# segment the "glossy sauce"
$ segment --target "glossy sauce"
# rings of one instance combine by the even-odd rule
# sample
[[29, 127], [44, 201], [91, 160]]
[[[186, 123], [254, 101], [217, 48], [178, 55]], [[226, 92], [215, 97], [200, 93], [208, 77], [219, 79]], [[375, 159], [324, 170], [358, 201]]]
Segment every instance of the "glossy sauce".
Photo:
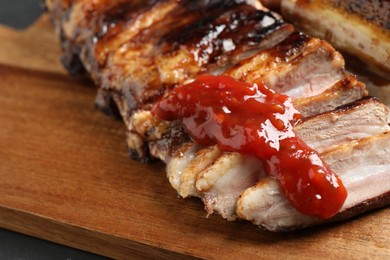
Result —
[[293, 127], [301, 117], [300, 113], [293, 107], [291, 98], [274, 92], [261, 83], [252, 86], [243, 82], [239, 82], [227, 76], [213, 76], [205, 75], [197, 78], [194, 82], [178, 87], [170, 92], [167, 96], [155, 104], [152, 111], [160, 119], [170, 121], [181, 120], [186, 130], [195, 142], [205, 146], [217, 144], [220, 149], [230, 152], [237, 152], [253, 155], [261, 159], [264, 163], [266, 173], [277, 180], [285, 196], [298, 211], [304, 214], [322, 218], [328, 218], [336, 214], [342, 206], [347, 196], [347, 192], [341, 181], [320, 158], [318, 154], [304, 143], [294, 132]]

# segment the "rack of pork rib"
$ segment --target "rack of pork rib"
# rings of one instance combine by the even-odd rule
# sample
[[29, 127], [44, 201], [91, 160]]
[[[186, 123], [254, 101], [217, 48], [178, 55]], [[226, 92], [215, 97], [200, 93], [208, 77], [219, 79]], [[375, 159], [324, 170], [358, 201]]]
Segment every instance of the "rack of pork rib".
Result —
[[226, 220], [245, 219], [268, 230], [277, 231], [296, 229], [317, 224], [324, 221], [297, 212], [282, 195], [275, 180], [265, 176], [261, 161], [249, 155], [224, 152], [214, 146], [203, 147], [193, 142], [184, 131], [180, 122], [164, 122], [153, 116], [150, 110], [154, 102], [172, 89], [194, 79], [201, 74], [226, 75], [251, 84], [260, 80], [277, 92], [289, 95], [304, 118], [295, 128], [298, 135], [312, 148], [320, 153], [321, 157], [342, 180], [348, 192], [348, 197], [339, 213], [327, 221], [346, 219], [376, 208], [388, 206], [390, 202], [390, 159], [389, 108], [375, 98], [367, 97], [365, 85], [344, 71], [344, 58], [326, 42], [306, 35], [297, 31], [277, 14], [266, 9], [258, 1], [201, 1], [153, 0], [145, 1], [107, 0], [86, 0], [72, 1], [46, 0], [47, 8], [62, 42], [63, 55], [62, 60], [71, 73], [76, 74], [87, 72], [99, 88], [96, 103], [101, 110], [111, 114], [119, 113], [127, 127], [127, 143], [131, 156], [142, 161], [158, 158], [166, 162], [168, 179], [173, 187], [184, 198], [193, 196], [201, 198], [208, 213], [218, 212]]

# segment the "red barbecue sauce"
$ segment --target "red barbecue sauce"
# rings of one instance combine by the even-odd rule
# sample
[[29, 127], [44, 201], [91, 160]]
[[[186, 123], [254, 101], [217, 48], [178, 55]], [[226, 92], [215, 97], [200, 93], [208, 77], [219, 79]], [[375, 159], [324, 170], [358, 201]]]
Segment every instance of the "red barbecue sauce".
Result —
[[292, 101], [288, 96], [276, 93], [261, 83], [251, 85], [237, 81], [227, 76], [217, 76], [205, 75], [197, 78], [194, 82], [175, 88], [165, 97], [154, 105], [152, 111], [159, 119], [170, 121], [180, 119], [188, 132], [195, 142], [206, 146], [216, 144], [221, 150], [254, 155], [263, 161], [266, 173], [277, 180], [285, 196], [298, 211], [304, 214], [322, 218], [328, 218], [336, 214], [342, 206], [347, 196], [347, 192], [338, 176], [322, 161], [317, 152], [310, 148], [295, 134], [293, 127], [302, 116], [293, 106]]

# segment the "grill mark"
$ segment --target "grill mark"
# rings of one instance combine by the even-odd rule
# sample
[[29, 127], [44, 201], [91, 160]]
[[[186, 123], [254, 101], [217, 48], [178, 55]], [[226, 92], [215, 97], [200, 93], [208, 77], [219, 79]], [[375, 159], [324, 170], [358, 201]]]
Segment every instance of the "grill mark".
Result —
[[[298, 60], [303, 57], [303, 52], [309, 42], [310, 42], [311, 38], [307, 35], [297, 31], [291, 33], [287, 38], [275, 46], [271, 48], [267, 49], [266, 53], [274, 58], [272, 62], [276, 61], [279, 62], [284, 62], [288, 63], [293, 59]], [[257, 55], [248, 58], [241, 61], [227, 70], [226, 73], [230, 75], [235, 73], [245, 66], [246, 64], [250, 64], [253, 62], [253, 58], [256, 59]], [[250, 77], [254, 78], [251, 73], [256, 73], [256, 71], [252, 71], [252, 69], [248, 69], [250, 70], [244, 72], [240, 80], [247, 81]], [[270, 61], [262, 61], [267, 63]], [[261, 50], [260, 52], [256, 54], [261, 54]]]
[[130, 22], [137, 16], [141, 13], [145, 12], [148, 10], [158, 2], [158, 0], [149, 0], [147, 1], [143, 0], [139, 0], [130, 2], [128, 1], [116, 4], [103, 13], [100, 19], [99, 32], [98, 31], [94, 37], [101, 38], [108, 32], [110, 27], [114, 27], [124, 23], [125, 24]]
[[270, 33], [278, 29], [284, 22], [274, 16], [272, 12], [267, 12], [259, 10], [247, 5], [240, 4], [227, 9], [219, 6], [214, 9], [204, 10], [201, 15], [195, 23], [189, 25], [183, 26], [171, 31], [161, 39], [160, 44], [161, 53], [166, 55], [175, 51], [184, 45], [192, 54], [195, 61], [201, 66], [214, 63], [218, 61], [222, 55], [231, 52], [238, 52], [250, 49], [255, 46]]
[[302, 48], [304, 48], [309, 41], [310, 41], [310, 37], [307, 35], [303, 33], [296, 31], [295, 31], [280, 44], [276, 46], [276, 53], [281, 57], [287, 57], [284, 59], [287, 59], [292, 56], [296, 55], [296, 54], [301, 52]]

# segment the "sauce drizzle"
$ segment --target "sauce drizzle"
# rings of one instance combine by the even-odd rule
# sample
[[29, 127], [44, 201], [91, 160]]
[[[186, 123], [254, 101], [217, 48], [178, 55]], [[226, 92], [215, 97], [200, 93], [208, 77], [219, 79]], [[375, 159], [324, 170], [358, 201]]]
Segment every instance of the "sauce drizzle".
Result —
[[195, 142], [207, 146], [216, 144], [221, 150], [254, 155], [263, 161], [266, 173], [277, 180], [282, 191], [293, 207], [302, 213], [320, 218], [329, 218], [336, 214], [342, 206], [347, 196], [347, 192], [340, 179], [321, 159], [318, 153], [306, 145], [294, 132], [293, 127], [301, 118], [301, 114], [294, 108], [290, 97], [276, 93], [261, 83], [250, 85], [227, 76], [220, 76], [202, 75], [191, 83], [175, 88], [165, 97], [154, 105], [151, 112], [161, 119], [169, 121], [181, 120], [186, 130]]

